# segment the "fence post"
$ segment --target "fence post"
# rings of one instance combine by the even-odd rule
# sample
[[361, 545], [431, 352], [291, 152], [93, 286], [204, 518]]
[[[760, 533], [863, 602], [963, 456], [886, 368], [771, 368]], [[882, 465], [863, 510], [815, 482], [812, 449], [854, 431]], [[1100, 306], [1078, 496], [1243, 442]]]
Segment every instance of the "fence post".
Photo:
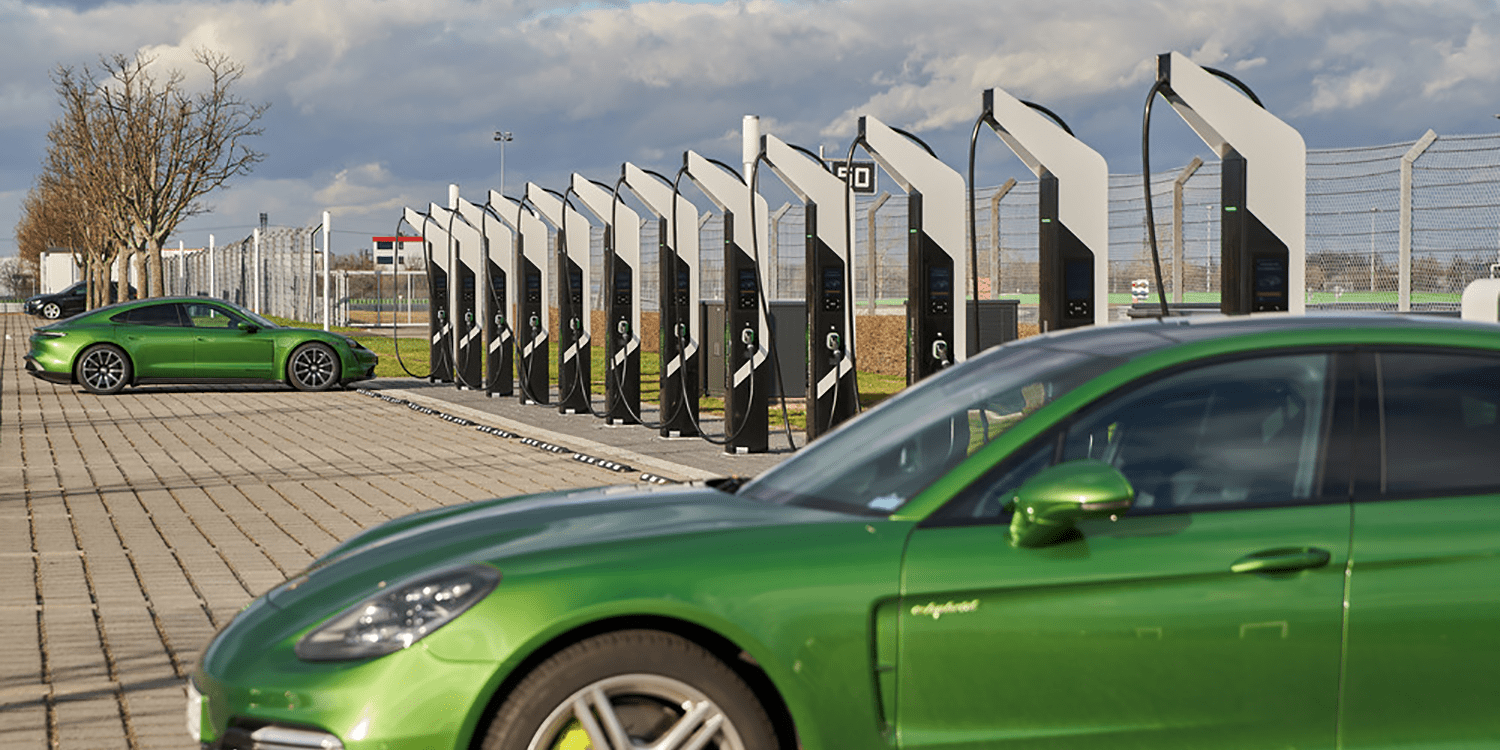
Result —
[[888, 192], [882, 191], [867, 211], [867, 249], [869, 284], [868, 310], [873, 314], [875, 311], [879, 288], [878, 279], [877, 244], [878, 244], [876, 221], [876, 215], [878, 211], [891, 197]]
[[1185, 184], [1203, 164], [1202, 159], [1195, 156], [1187, 166], [1182, 169], [1173, 184], [1173, 256], [1172, 262], [1173, 303], [1183, 303], [1183, 282], [1185, 259], [1185, 247], [1183, 221]]
[[[323, 211], [323, 250], [322, 261], [323, 283], [323, 317], [324, 329], [328, 330], [330, 318], [329, 282], [331, 247], [331, 212]], [[398, 255], [400, 243], [396, 242]]]
[[1399, 270], [1398, 293], [1398, 312], [1409, 312], [1411, 308], [1411, 275], [1413, 178], [1412, 173], [1414, 163], [1430, 146], [1439, 136], [1430, 128], [1401, 158], [1400, 169]]
[[1000, 201], [1018, 184], [1014, 178], [1008, 178], [1006, 182], [999, 187], [990, 199], [992, 245], [990, 273], [991, 283], [991, 299], [998, 299], [1000, 294], [1000, 267], [1002, 246], [1000, 228]]

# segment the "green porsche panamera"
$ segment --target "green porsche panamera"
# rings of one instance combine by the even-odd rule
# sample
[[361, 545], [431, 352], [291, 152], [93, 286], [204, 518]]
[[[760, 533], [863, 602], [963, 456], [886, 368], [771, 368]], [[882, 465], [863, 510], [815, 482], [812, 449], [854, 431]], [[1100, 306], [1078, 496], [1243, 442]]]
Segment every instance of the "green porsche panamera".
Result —
[[189, 732], [207, 748], [484, 748], [488, 750], [602, 748], [1152, 748], [1500, 748], [1500, 460], [1500, 328], [1440, 319], [1308, 316], [1140, 323], [1040, 336], [990, 350], [907, 389], [749, 482], [599, 489], [494, 500], [418, 513], [360, 533], [246, 607], [208, 645], [187, 686]]
[[132, 301], [101, 307], [34, 330], [25, 364], [28, 374], [58, 384], [77, 384], [97, 394], [115, 394], [130, 385], [153, 383], [215, 383], [284, 382], [296, 389], [318, 391], [372, 377], [379, 357], [350, 337], [317, 330], [280, 326], [248, 310], [222, 300], [197, 297], [171, 297]]

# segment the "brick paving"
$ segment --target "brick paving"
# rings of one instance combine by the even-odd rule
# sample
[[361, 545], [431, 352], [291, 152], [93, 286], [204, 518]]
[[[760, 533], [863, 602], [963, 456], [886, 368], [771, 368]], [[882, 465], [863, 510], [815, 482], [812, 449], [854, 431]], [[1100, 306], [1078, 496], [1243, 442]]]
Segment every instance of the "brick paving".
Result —
[[414, 511], [495, 496], [632, 481], [625, 476], [346, 391], [309, 395], [275, 387], [144, 387], [107, 398], [27, 377], [22, 364], [33, 322], [21, 314], [0, 314], [0, 614], [0, 629], [7, 637], [0, 664], [0, 748], [172, 750], [194, 748], [185, 731], [184, 679], [212, 634], [249, 600], [287, 578], [339, 541], [367, 527]]

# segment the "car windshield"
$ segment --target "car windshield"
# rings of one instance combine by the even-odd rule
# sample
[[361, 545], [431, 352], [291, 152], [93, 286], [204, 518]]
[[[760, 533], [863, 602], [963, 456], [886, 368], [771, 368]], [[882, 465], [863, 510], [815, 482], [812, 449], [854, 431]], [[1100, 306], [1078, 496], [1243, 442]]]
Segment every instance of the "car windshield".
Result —
[[1124, 358], [1056, 348], [1047, 336], [994, 349], [928, 378], [799, 451], [796, 455], [746, 484], [738, 494], [765, 502], [802, 505], [874, 515], [888, 515], [979, 448], [1038, 409], [1099, 374], [1121, 363]]
[[272, 329], [280, 327], [276, 324], [258, 314], [236, 304], [223, 300], [215, 300], [216, 303], [223, 305], [229, 308], [234, 312], [242, 316], [261, 328], [266, 329]]

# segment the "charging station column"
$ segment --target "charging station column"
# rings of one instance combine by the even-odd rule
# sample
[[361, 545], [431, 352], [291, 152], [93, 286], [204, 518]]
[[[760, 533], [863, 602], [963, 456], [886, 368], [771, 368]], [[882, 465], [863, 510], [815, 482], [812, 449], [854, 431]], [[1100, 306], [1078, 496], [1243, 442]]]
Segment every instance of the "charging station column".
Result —
[[542, 220], [527, 206], [491, 190], [489, 203], [501, 216], [515, 215], [517, 220], [512, 225], [517, 232], [513, 267], [516, 278], [515, 315], [517, 347], [517, 373], [520, 386], [519, 401], [523, 404], [550, 404], [549, 378], [550, 356], [549, 349], [547, 252], [548, 230]]
[[851, 187], [823, 167], [820, 159], [811, 152], [791, 146], [768, 134], [760, 140], [766, 163], [804, 202], [806, 230], [806, 294], [808, 319], [806, 392], [807, 434], [809, 441], [856, 414], [857, 396], [853, 356], [854, 344], [853, 306], [849, 297], [849, 252], [854, 231]]
[[[436, 225], [431, 216], [419, 213], [410, 208], [404, 208], [405, 219], [408, 224], [419, 229], [422, 236], [428, 285], [429, 360], [430, 366], [429, 382], [452, 383], [453, 377], [451, 355], [451, 326], [448, 293], [449, 287], [446, 236]], [[434, 238], [443, 235], [440, 252], [434, 252]]]
[[572, 190], [605, 225], [603, 292], [605, 296], [605, 421], [612, 425], [638, 424], [640, 407], [640, 348], [639, 269], [640, 251], [639, 216], [610, 190], [576, 173], [572, 177]]
[[591, 412], [590, 339], [591, 315], [591, 261], [589, 249], [590, 226], [586, 219], [557, 195], [533, 183], [528, 183], [526, 197], [557, 230], [559, 334], [559, 413], [578, 414]]
[[[769, 363], [769, 324], [762, 299], [761, 280], [768, 274], [762, 263], [768, 243], [768, 217], [764, 199], [750, 190], [750, 186], [732, 170], [688, 150], [683, 157], [686, 174], [723, 211], [724, 235], [726, 387], [725, 391], [726, 453], [759, 453], [768, 451], [768, 407], [772, 375]], [[760, 257], [751, 254], [752, 248], [758, 248]]]
[[483, 207], [461, 199], [458, 205], [460, 216], [480, 229], [482, 248], [482, 275], [479, 313], [482, 323], [485, 357], [485, 391], [489, 397], [513, 395], [513, 336], [509, 320], [510, 280], [514, 277], [509, 268], [514, 259], [514, 232]]
[[1157, 59], [1157, 85], [1179, 115], [1222, 160], [1221, 207], [1221, 311], [1229, 315], [1284, 310], [1300, 315], [1305, 311], [1306, 173], [1306, 143], [1295, 129], [1270, 113], [1245, 90], [1243, 94], [1222, 80], [1228, 76], [1200, 67], [1177, 52], [1162, 54]]
[[450, 265], [453, 271], [450, 275], [450, 288], [453, 352], [454, 381], [461, 390], [482, 389], [482, 328], [480, 324], [477, 268], [481, 259], [482, 238], [479, 230], [463, 219], [455, 209], [445, 209], [433, 203], [429, 211], [446, 236], [451, 250]]
[[962, 176], [938, 159], [933, 152], [913, 137], [896, 131], [873, 117], [860, 116], [858, 139], [885, 171], [908, 192], [908, 287], [907, 320], [908, 356], [907, 381], [909, 385], [949, 365], [967, 359], [971, 346], [965, 293], [969, 276], [968, 258], [964, 248], [964, 218], [965, 190]]
[[984, 91], [982, 118], [1039, 179], [1039, 321], [1045, 331], [1108, 323], [1108, 169], [1103, 157], [1077, 139], [1060, 119], [1038, 105], [1022, 101], [997, 88]]
[[[622, 167], [625, 183], [657, 217], [658, 227], [659, 316], [660, 394], [659, 399], [660, 435], [667, 438], [696, 437], [699, 402], [700, 315], [698, 210], [690, 201], [674, 192], [667, 179], [626, 162]], [[675, 226], [669, 225], [675, 215]]]

